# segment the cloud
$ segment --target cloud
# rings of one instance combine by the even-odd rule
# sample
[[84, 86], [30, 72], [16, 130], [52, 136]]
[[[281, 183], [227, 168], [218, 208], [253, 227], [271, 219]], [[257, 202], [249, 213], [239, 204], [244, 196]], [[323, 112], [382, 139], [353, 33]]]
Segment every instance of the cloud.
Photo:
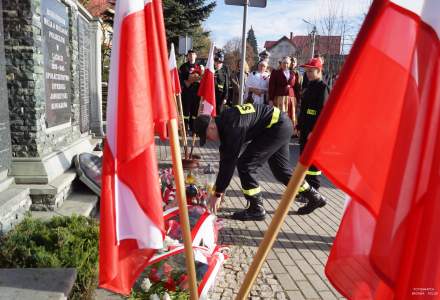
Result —
[[[339, 11], [343, 11], [344, 16], [353, 23], [365, 13], [368, 6], [369, 0], [359, 0], [355, 1], [351, 0], [268, 0], [267, 8], [249, 8], [248, 13], [248, 19], [246, 32], [252, 25], [256, 35], [259, 47], [262, 48], [266, 40], [277, 40], [284, 35], [288, 36], [292, 31], [294, 35], [307, 35], [313, 27], [302, 21], [304, 19], [316, 24], [320, 32], [320, 21], [328, 12], [329, 3]], [[237, 6], [226, 6], [223, 1], [219, 0], [215, 10], [203, 26], [207, 29], [211, 31], [211, 36], [218, 46], [222, 46], [230, 39], [237, 37], [241, 37], [242, 29], [243, 7]], [[359, 24], [353, 24], [354, 27], [359, 27]]]

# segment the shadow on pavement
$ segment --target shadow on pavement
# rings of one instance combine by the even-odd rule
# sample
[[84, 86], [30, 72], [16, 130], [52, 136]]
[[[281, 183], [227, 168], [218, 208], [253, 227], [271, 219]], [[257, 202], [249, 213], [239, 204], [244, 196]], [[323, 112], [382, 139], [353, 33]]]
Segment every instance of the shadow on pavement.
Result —
[[[284, 232], [277, 238], [273, 248], [302, 249], [314, 249], [318, 250], [329, 251], [335, 238], [327, 236], [322, 236], [310, 234], [304, 234]], [[264, 232], [256, 230], [245, 230], [247, 229], [236, 230], [227, 227], [222, 229], [221, 240], [226, 244], [231, 244], [235, 246], [252, 246], [259, 245], [264, 236]], [[230, 230], [233, 232], [226, 232]]]

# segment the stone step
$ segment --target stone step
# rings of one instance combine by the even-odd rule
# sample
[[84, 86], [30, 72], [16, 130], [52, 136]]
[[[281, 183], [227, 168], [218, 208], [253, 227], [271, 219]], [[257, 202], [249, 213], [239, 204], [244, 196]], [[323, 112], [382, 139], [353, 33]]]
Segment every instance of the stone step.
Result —
[[85, 187], [76, 187], [69, 197], [64, 201], [63, 205], [57, 208], [53, 211], [31, 211], [32, 217], [44, 220], [48, 220], [54, 216], [70, 216], [74, 215], [89, 216], [93, 217], [96, 215], [98, 208], [98, 197], [94, 193], [90, 191]]
[[12, 183], [13, 185], [14, 180], [15, 179], [11, 177], [7, 177], [1, 180], [0, 181], [0, 192], [1, 192], [7, 189]]
[[97, 300], [122, 300], [126, 299], [126, 298], [118, 294], [113, 293], [104, 289], [96, 289], [94, 299]]
[[67, 299], [75, 282], [76, 276], [76, 270], [73, 268], [24, 268], [19, 269], [0, 269], [0, 300], [59, 300]]
[[11, 185], [10, 187], [0, 193], [0, 233], [5, 233], [10, 230], [23, 219], [26, 213], [28, 212], [31, 205], [31, 201], [28, 188], [21, 188]]
[[53, 180], [47, 184], [17, 184], [16, 187], [26, 187], [30, 189], [30, 193], [32, 202], [31, 210], [45, 211], [46, 210], [54, 210], [57, 208], [61, 207], [65, 199], [69, 196], [71, 192], [72, 184], [76, 177], [76, 173], [74, 169], [70, 169]]

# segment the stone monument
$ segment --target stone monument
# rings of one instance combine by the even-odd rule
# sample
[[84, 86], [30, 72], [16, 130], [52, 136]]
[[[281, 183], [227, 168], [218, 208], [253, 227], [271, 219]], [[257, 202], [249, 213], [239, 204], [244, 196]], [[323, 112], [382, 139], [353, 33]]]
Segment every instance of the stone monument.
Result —
[[91, 97], [92, 93], [99, 93], [95, 86], [91, 87], [91, 74], [101, 74], [100, 65], [91, 59], [96, 57], [95, 53], [90, 53], [91, 48], [100, 46], [96, 41], [96, 33], [92, 24], [98, 23], [79, 3], [69, 0], [20, 0], [3, 0], [3, 9], [5, 41], [6, 72], [9, 106], [10, 131], [12, 151], [12, 158], [9, 169], [9, 175], [15, 179], [17, 186], [29, 187], [32, 200], [32, 208], [38, 210], [53, 209], [60, 206], [71, 191], [71, 184], [77, 175], [71, 169], [73, 155], [92, 150], [90, 129], [92, 124], [102, 128], [102, 117], [99, 125], [99, 117], [91, 114], [95, 106], [100, 106], [100, 96]]
[[[28, 188], [18, 188], [13, 185], [13, 178], [8, 175], [11, 165], [12, 158], [11, 153], [11, 142], [9, 116], [8, 101], [8, 94], [6, 86], [5, 60], [4, 51], [4, 43], [3, 18], [1, 12], [0, 14], [0, 234], [6, 232], [23, 219], [24, 216], [31, 204]], [[2, 3], [0, 0], [0, 12], [2, 11]]]

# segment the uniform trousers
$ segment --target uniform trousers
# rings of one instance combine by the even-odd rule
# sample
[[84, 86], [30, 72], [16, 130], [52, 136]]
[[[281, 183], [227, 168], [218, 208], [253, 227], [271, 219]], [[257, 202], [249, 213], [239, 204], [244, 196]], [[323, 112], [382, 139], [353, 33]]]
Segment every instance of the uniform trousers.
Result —
[[258, 169], [267, 161], [275, 178], [280, 182], [287, 186], [292, 174], [292, 169], [289, 163], [289, 144], [293, 131], [292, 123], [285, 113], [281, 113], [279, 121], [270, 128], [266, 128], [263, 133], [259, 135], [250, 142], [244, 151], [240, 156], [238, 160], [237, 167], [244, 195], [246, 199], [251, 201], [260, 197], [261, 191], [258, 182], [255, 178]]
[[[320, 186], [320, 180], [321, 172], [316, 166], [312, 165], [311, 165], [306, 173], [306, 175], [305, 179], [308, 184], [314, 188], [314, 189], [319, 190]], [[299, 143], [300, 145], [300, 154], [302, 153], [304, 149], [307, 142], [308, 136], [311, 132], [302, 132], [301, 130], [300, 135]]]

